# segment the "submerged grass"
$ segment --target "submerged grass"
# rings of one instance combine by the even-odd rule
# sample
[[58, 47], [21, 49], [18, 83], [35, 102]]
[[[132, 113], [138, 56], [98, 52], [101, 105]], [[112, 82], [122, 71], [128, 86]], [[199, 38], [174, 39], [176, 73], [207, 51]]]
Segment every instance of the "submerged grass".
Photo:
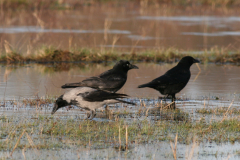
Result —
[[208, 123], [203, 119], [199, 121], [194, 122], [186, 120], [184, 121], [166, 120], [154, 121], [146, 119], [140, 120], [135, 119], [130, 121], [125, 119], [119, 119], [115, 121], [94, 121], [82, 120], [80, 121], [70, 117], [64, 118], [40, 115], [35, 118], [20, 118], [15, 116], [9, 117], [5, 116], [1, 116], [0, 120], [1, 122], [0, 131], [0, 150], [7, 150], [11, 151], [15, 149], [32, 148], [40, 149], [67, 148], [73, 146], [83, 146], [93, 148], [105, 148], [111, 146], [124, 150], [132, 145], [163, 141], [173, 141], [177, 132], [178, 136], [178, 142], [186, 144], [192, 143], [193, 139], [199, 142], [210, 141], [214, 141], [219, 143], [224, 142], [234, 142], [240, 140], [240, 120], [236, 118], [220, 121], [215, 121]]
[[172, 63], [180, 60], [183, 56], [189, 55], [194, 57], [200, 59], [202, 63], [210, 63], [208, 62], [217, 63], [225, 63], [240, 64], [240, 56], [239, 52], [234, 52], [226, 51], [222, 49], [215, 48], [208, 51], [207, 49], [204, 53], [195, 54], [197, 53], [190, 51], [186, 53], [181, 53], [181, 51], [172, 48], [166, 49], [148, 50], [140, 52], [125, 53], [119, 52], [114, 52], [110, 50], [102, 51], [99, 49], [94, 49], [82, 48], [72, 51], [74, 52], [59, 50], [51, 47], [49, 48], [41, 49], [40, 51], [36, 51], [36, 55], [27, 55], [23, 56], [19, 53], [14, 52], [8, 53], [3, 53], [0, 58], [0, 62], [5, 63], [17, 63], [34, 62], [38, 63], [57, 62], [95, 62], [95, 63], [119, 60], [124, 59], [132, 61], [157, 62], [163, 62]]

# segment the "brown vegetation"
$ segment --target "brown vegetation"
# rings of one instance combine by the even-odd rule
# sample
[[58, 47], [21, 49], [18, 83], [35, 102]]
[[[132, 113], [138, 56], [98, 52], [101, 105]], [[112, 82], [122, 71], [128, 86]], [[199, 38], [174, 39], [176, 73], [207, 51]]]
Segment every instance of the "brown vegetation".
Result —
[[92, 6], [106, 5], [113, 6], [125, 5], [126, 3], [131, 4], [138, 5], [145, 8], [150, 6], [169, 6], [186, 7], [190, 6], [205, 7], [209, 7], [213, 8], [218, 7], [238, 7], [240, 4], [240, 2], [236, 0], [200, 0], [195, 1], [183, 0], [147, 0], [149, 1], [141, 0], [123, 0], [125, 1], [119, 0], [83, 0], [80, 1], [76, 0], [41, 0], [35, 1], [37, 0], [4, 0], [1, 2], [2, 8], [7, 9], [30, 9], [28, 10], [37, 9], [76, 9], [81, 7]]
[[6, 54], [0, 58], [0, 62], [5, 63], [17, 63], [34, 62], [38, 63], [57, 62], [92, 62], [97, 63], [111, 61], [116, 61], [122, 59], [131, 60], [129, 61], [152, 62], [157, 63], [161, 62], [172, 63], [179, 61], [183, 56], [189, 55], [199, 59], [203, 63], [219, 63], [224, 64], [228, 63], [235, 64], [240, 64], [240, 54], [237, 52], [233, 53], [229, 53], [226, 51], [222, 51], [217, 49], [197, 54], [189, 52], [187, 53], [182, 53], [177, 50], [170, 49], [166, 50], [160, 50], [137, 52], [130, 53], [126, 53], [107, 51], [101, 52], [100, 50], [84, 49], [80, 49], [77, 51], [73, 52], [54, 49], [45, 49], [44, 53], [40, 54], [23, 56], [19, 53], [13, 52]]

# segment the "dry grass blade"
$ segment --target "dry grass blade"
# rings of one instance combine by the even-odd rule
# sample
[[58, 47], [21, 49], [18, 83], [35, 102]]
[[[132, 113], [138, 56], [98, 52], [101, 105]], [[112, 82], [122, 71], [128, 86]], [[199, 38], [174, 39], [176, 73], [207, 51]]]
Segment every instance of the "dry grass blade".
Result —
[[22, 154], [25, 160], [26, 160], [26, 157], [24, 152], [25, 152], [26, 147], [25, 146], [22, 150]]
[[146, 108], [146, 105], [144, 101], [142, 101], [143, 106]]
[[18, 139], [10, 155], [11, 157], [14, 151], [17, 147], [20, 141], [20, 140], [24, 134], [25, 132], [25, 130], [24, 130]]
[[4, 42], [5, 51], [8, 55], [9, 54], [13, 52], [13, 50], [10, 44], [6, 39]]
[[111, 52], [112, 51], [113, 52], [114, 51], [114, 47], [116, 43], [119, 39], [120, 37], [117, 35], [113, 37], [112, 48]]
[[10, 137], [16, 132], [17, 128], [16, 126], [16, 128], [9, 132], [9, 133], [6, 140], [5, 141], [7, 144], [10, 140]]
[[225, 159], [228, 160], [232, 157], [236, 155], [237, 154], [232, 154], [234, 155], [227, 155], [229, 156]]
[[145, 115], [148, 116], [148, 113], [150, 108], [148, 108]]
[[195, 82], [195, 79], [196, 81], [201, 72], [201, 68], [200, 68], [198, 63], [196, 63], [197, 68], [198, 66], [199, 71], [195, 78], [194, 78], [193, 82]]
[[121, 150], [121, 139], [120, 126], [119, 127], [119, 150]]
[[199, 70], [199, 72], [201, 72], [201, 68], [200, 68], [198, 63], [195, 63]]
[[36, 154], [40, 154], [39, 153], [36, 146], [34, 145], [33, 141], [27, 132], [25, 132], [29, 143], [34, 150]]
[[175, 144], [174, 148], [173, 145], [171, 141], [170, 142], [171, 147], [173, 154], [174, 159], [176, 160], [177, 158], [177, 152], [176, 154], [177, 148], [177, 142], [178, 134], [177, 132], [175, 139]]
[[190, 152], [187, 158], [185, 159], [190, 160], [191, 160], [193, 156], [195, 147], [196, 147], [196, 138], [194, 136], [193, 140], [193, 144]]
[[72, 44], [73, 36], [69, 37], [69, 51], [72, 47]]
[[126, 151], [128, 148], [128, 126], [126, 124]]
[[106, 43], [108, 39], [108, 31], [110, 28], [112, 23], [113, 22], [108, 19], [105, 19], [104, 26], [104, 39]]
[[44, 21], [39, 18], [41, 17], [39, 17], [37, 12], [34, 12], [33, 15], [37, 20], [38, 24], [40, 25], [42, 29], [44, 29], [44, 25], [45, 25]]
[[201, 72], [200, 70], [194, 79], [193, 82], [195, 82], [200, 74]]
[[223, 120], [222, 118], [221, 123], [225, 120], [226, 117], [228, 112], [232, 105], [234, 101], [234, 99], [229, 106], [227, 110], [224, 115]]
[[135, 48], [139, 42], [140, 40], [139, 38], [134, 45], [132, 47], [130, 53], [133, 53]]
[[162, 109], [168, 109], [171, 105], [175, 103], [176, 102], [171, 102], [171, 103], [163, 107]]

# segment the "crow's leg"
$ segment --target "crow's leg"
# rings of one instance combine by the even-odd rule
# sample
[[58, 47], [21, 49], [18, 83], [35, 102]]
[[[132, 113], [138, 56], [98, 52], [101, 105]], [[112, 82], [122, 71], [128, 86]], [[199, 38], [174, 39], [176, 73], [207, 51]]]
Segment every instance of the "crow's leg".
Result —
[[175, 102], [176, 98], [174, 93], [172, 96], [172, 102]]
[[87, 109], [86, 113], [87, 111], [87, 117], [85, 118], [86, 120], [89, 119], [91, 120], [92, 119], [96, 116], [96, 111], [95, 110], [91, 110]]
[[96, 110], [93, 110], [92, 113], [93, 115], [93, 119], [96, 115]]
[[176, 109], [175, 102], [176, 98], [174, 93], [172, 96], [172, 103], [171, 107], [172, 109]]
[[108, 116], [110, 112], [109, 107], [110, 106], [106, 105], [105, 110], [106, 117], [108, 117]]
[[91, 113], [90, 117], [87, 118], [90, 120], [92, 120], [96, 115], [96, 111], [95, 110], [91, 110], [90, 113]]
[[86, 120], [90, 118], [92, 113], [91, 111], [87, 111], [87, 117], [84, 119]]

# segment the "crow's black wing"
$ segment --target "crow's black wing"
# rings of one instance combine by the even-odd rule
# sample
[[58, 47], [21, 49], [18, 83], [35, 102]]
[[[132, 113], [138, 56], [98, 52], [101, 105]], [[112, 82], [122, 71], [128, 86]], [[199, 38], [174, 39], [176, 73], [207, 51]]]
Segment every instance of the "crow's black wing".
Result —
[[[150, 82], [139, 86], [139, 88], [149, 87], [152, 88], [159, 90], [167, 88], [170, 86], [178, 88], [182, 88], [186, 85], [190, 78], [190, 71], [188, 70], [182, 70], [176, 66], [167, 72], [163, 75], [155, 79]], [[178, 86], [180, 87], [177, 87]]]
[[72, 88], [81, 87], [86, 86], [84, 87], [89, 87], [102, 90], [114, 92], [118, 91], [125, 83], [127, 78], [127, 74], [125, 74], [121, 72], [116, 72], [112, 70], [108, 70], [100, 75], [101, 76], [95, 77], [91, 77], [82, 81], [83, 82], [75, 83], [69, 83], [62, 86], [62, 88]]
[[138, 88], [141, 88], [148, 87], [157, 89], [158, 87], [162, 88], [166, 88], [164, 87], [172, 83], [173, 83], [171, 77], [164, 75], [161, 76], [155, 79], [148, 83], [138, 86]]
[[115, 92], [119, 90], [125, 83], [126, 82], [126, 78], [120, 75], [116, 74], [112, 74], [104, 77], [92, 77], [83, 81], [82, 80], [82, 85], [98, 89], [108, 91]]
[[80, 82], [76, 83], [67, 83], [61, 86], [61, 88], [65, 89], [66, 88], [73, 88], [85, 86]]
[[112, 69], [110, 70], [109, 70], [99, 75], [100, 78], [103, 79], [110, 81], [121, 81], [125, 83], [127, 78], [127, 73], [124, 73], [124, 72]]
[[76, 96], [82, 96], [83, 98], [83, 100], [91, 102], [97, 102], [106, 100], [110, 99], [123, 98], [127, 97], [129, 95], [124, 94], [114, 93], [106, 92], [101, 90], [97, 90], [93, 92], [90, 92], [80, 93]]

